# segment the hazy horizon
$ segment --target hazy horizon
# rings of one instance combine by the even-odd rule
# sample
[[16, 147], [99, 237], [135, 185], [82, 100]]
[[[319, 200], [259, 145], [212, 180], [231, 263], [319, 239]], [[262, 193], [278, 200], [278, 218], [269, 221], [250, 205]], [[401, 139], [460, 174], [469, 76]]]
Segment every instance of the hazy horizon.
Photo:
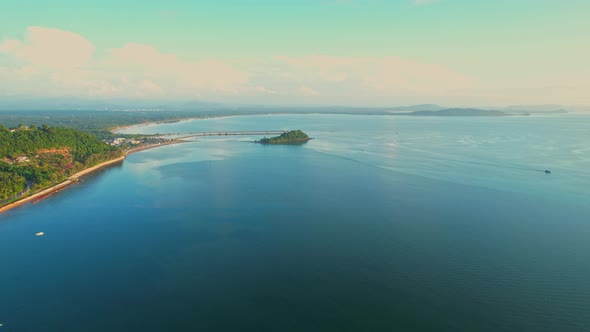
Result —
[[570, 112], [590, 112], [590, 106], [586, 105], [538, 104], [527, 105], [523, 104], [490, 105], [468, 104], [437, 104], [433, 103], [399, 104], [394, 103], [387, 105], [343, 104], [307, 104], [285, 103], [281, 104], [249, 103], [228, 103], [216, 100], [178, 99], [128, 99], [124, 98], [114, 99], [89, 99], [74, 97], [44, 98], [23, 98], [5, 97], [0, 99], [0, 112], [5, 111], [80, 110], [119, 110], [123, 109], [170, 110], [180, 109], [185, 110], [195, 110], [243, 108], [287, 109], [292, 108], [305, 110], [322, 109], [329, 109], [333, 110], [342, 109], [357, 109], [361, 115], [363, 110], [389, 110], [393, 111], [408, 110], [468, 109], [472, 109], [540, 112], [564, 110]]
[[203, 100], [227, 104], [266, 105], [387, 107], [430, 103], [454, 107], [502, 107], [512, 105], [590, 105], [590, 69], [587, 63], [590, 47], [587, 41], [590, 24], [583, 16], [590, 8], [590, 3], [580, 1], [558, 2], [547, 0], [528, 0], [512, 3], [457, 0], [429, 0], [363, 1], [359, 0], [293, 1], [273, 2], [265, 0], [218, 2], [213, 1], [127, 2], [101, 1], [99, 5], [88, 6], [69, 0], [59, 0], [45, 3], [22, 1], [5, 4], [4, 11], [11, 14], [0, 22], [0, 103], [39, 98], [74, 98], [109, 101], [127, 99], [148, 102], [166, 100]]

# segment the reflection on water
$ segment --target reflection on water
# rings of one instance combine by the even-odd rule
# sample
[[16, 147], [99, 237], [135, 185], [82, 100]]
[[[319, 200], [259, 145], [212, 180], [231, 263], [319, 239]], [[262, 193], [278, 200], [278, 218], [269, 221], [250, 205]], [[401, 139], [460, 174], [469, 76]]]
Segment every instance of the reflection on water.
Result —
[[[590, 151], [586, 143], [590, 138], [590, 117], [577, 115], [483, 118], [466, 118], [330, 115], [266, 115], [262, 116], [244, 116], [191, 120], [168, 124], [142, 126], [127, 128], [125, 132], [152, 133], [237, 130], [302, 129], [317, 139], [306, 144], [305, 148], [391, 170], [442, 180], [525, 193], [542, 193], [561, 192], [571, 199], [590, 198], [590, 193], [583, 184], [590, 176]], [[539, 177], [546, 168], [554, 172], [551, 177]], [[205, 137], [202, 141], [215, 140]]]

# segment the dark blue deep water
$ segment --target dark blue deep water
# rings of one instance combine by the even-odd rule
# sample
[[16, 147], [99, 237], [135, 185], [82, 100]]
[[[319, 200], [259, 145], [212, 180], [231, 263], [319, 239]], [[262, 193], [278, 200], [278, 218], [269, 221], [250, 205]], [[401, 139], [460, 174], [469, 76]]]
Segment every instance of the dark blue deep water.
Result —
[[[303, 146], [263, 146], [250, 143], [255, 137], [210, 138], [141, 152], [129, 156], [122, 164], [105, 169], [47, 199], [0, 214], [0, 332], [190, 331], [590, 331], [590, 116], [530, 117], [489, 119], [314, 115], [221, 118], [132, 128], [136, 132], [171, 132], [208, 130], [303, 129], [316, 139]], [[548, 167], [554, 172], [550, 176], [541, 172]], [[43, 230], [43, 238], [33, 235]]]

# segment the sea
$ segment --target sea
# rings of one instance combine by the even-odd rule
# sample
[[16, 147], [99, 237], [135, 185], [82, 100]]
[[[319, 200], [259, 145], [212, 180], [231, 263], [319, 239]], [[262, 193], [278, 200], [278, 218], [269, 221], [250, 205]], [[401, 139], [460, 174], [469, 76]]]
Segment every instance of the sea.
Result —
[[221, 331], [590, 331], [590, 115], [576, 114], [497, 117], [417, 117], [413, 116], [300, 114], [221, 117], [124, 128], [121, 133], [175, 133], [229, 131], [268, 131], [301, 129], [314, 139], [303, 145], [262, 145], [252, 143], [261, 136], [220, 136], [191, 138], [188, 142], [151, 149], [129, 155], [124, 162], [89, 175], [80, 182], [37, 202], [0, 214], [0, 332]]

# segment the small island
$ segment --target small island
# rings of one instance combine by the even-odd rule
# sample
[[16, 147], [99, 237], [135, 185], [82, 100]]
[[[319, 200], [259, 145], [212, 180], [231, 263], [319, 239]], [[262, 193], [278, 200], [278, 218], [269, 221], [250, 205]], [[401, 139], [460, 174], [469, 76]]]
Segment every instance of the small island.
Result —
[[290, 145], [299, 144], [303, 144], [312, 139], [309, 136], [300, 130], [295, 130], [286, 132], [278, 136], [270, 138], [265, 137], [255, 143], [266, 144], [285, 144]]

